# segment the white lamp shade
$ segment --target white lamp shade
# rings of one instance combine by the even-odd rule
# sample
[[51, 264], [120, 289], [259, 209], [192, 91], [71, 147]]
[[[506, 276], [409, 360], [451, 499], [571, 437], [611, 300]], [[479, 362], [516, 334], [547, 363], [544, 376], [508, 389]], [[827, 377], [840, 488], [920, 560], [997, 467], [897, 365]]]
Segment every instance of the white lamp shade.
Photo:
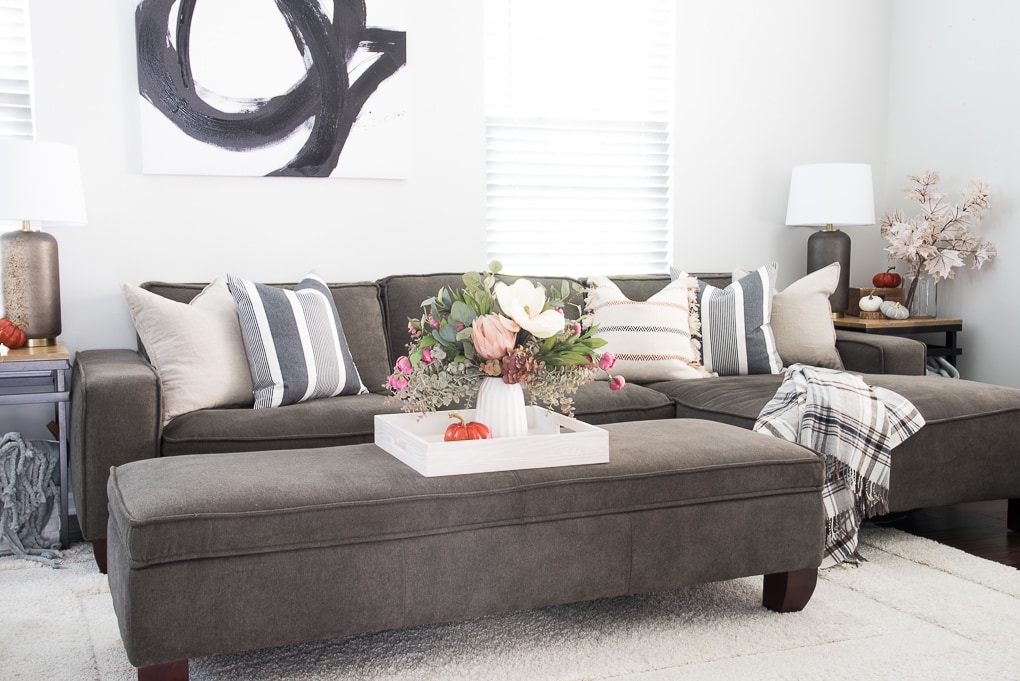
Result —
[[786, 220], [787, 226], [855, 226], [875, 224], [874, 195], [871, 166], [867, 164], [830, 163], [794, 166], [792, 173]]
[[66, 144], [9, 139], [0, 139], [0, 220], [21, 221], [36, 221], [55, 226], [86, 224], [87, 216], [77, 151], [75, 147]]

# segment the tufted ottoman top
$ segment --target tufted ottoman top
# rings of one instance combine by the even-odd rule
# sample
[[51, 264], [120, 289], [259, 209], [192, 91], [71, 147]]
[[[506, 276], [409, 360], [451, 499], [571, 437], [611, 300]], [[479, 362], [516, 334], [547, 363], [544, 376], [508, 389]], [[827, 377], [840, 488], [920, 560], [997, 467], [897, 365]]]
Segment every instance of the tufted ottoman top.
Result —
[[449, 533], [464, 530], [802, 492], [822, 493], [823, 463], [813, 452], [783, 441], [719, 423], [692, 419], [674, 419], [605, 425], [610, 434], [610, 463], [443, 477], [425, 478], [372, 444], [314, 449], [178, 456], [137, 461], [111, 469], [108, 487], [110, 503], [110, 536], [117, 535], [126, 548], [131, 569], [204, 558], [285, 551]]

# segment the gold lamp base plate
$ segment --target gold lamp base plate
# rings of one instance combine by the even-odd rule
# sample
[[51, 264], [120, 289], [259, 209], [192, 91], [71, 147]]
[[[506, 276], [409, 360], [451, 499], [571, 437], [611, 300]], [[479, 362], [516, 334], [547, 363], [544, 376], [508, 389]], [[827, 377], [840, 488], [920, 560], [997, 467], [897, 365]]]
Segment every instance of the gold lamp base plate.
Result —
[[34, 338], [32, 339], [27, 339], [25, 346], [29, 347], [41, 347], [52, 346], [56, 345], [56, 339], [52, 338]]

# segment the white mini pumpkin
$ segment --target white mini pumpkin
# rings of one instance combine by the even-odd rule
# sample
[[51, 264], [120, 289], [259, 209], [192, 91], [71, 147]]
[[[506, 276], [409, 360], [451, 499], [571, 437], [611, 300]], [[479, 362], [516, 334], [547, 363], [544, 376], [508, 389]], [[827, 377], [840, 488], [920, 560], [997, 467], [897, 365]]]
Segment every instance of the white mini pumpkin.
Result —
[[859, 307], [861, 311], [866, 311], [870, 312], [879, 310], [883, 302], [883, 298], [876, 296], [872, 293], [867, 296], [860, 299], [859, 302]]
[[899, 302], [887, 301], [880, 305], [881, 312], [888, 318], [898, 320], [907, 319], [909, 316], [909, 310]]

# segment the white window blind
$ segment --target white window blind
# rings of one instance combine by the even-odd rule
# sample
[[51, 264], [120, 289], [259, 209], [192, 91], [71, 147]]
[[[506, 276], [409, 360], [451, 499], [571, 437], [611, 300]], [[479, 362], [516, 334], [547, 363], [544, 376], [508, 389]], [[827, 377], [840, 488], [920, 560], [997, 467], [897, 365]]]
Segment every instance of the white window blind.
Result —
[[0, 136], [10, 136], [33, 139], [31, 83], [31, 56], [29, 36], [27, 0], [0, 0]]
[[485, 0], [485, 77], [488, 258], [500, 260], [508, 273], [570, 275], [667, 272], [672, 251], [671, 135], [673, 126], [675, 2], [669, 0]]

